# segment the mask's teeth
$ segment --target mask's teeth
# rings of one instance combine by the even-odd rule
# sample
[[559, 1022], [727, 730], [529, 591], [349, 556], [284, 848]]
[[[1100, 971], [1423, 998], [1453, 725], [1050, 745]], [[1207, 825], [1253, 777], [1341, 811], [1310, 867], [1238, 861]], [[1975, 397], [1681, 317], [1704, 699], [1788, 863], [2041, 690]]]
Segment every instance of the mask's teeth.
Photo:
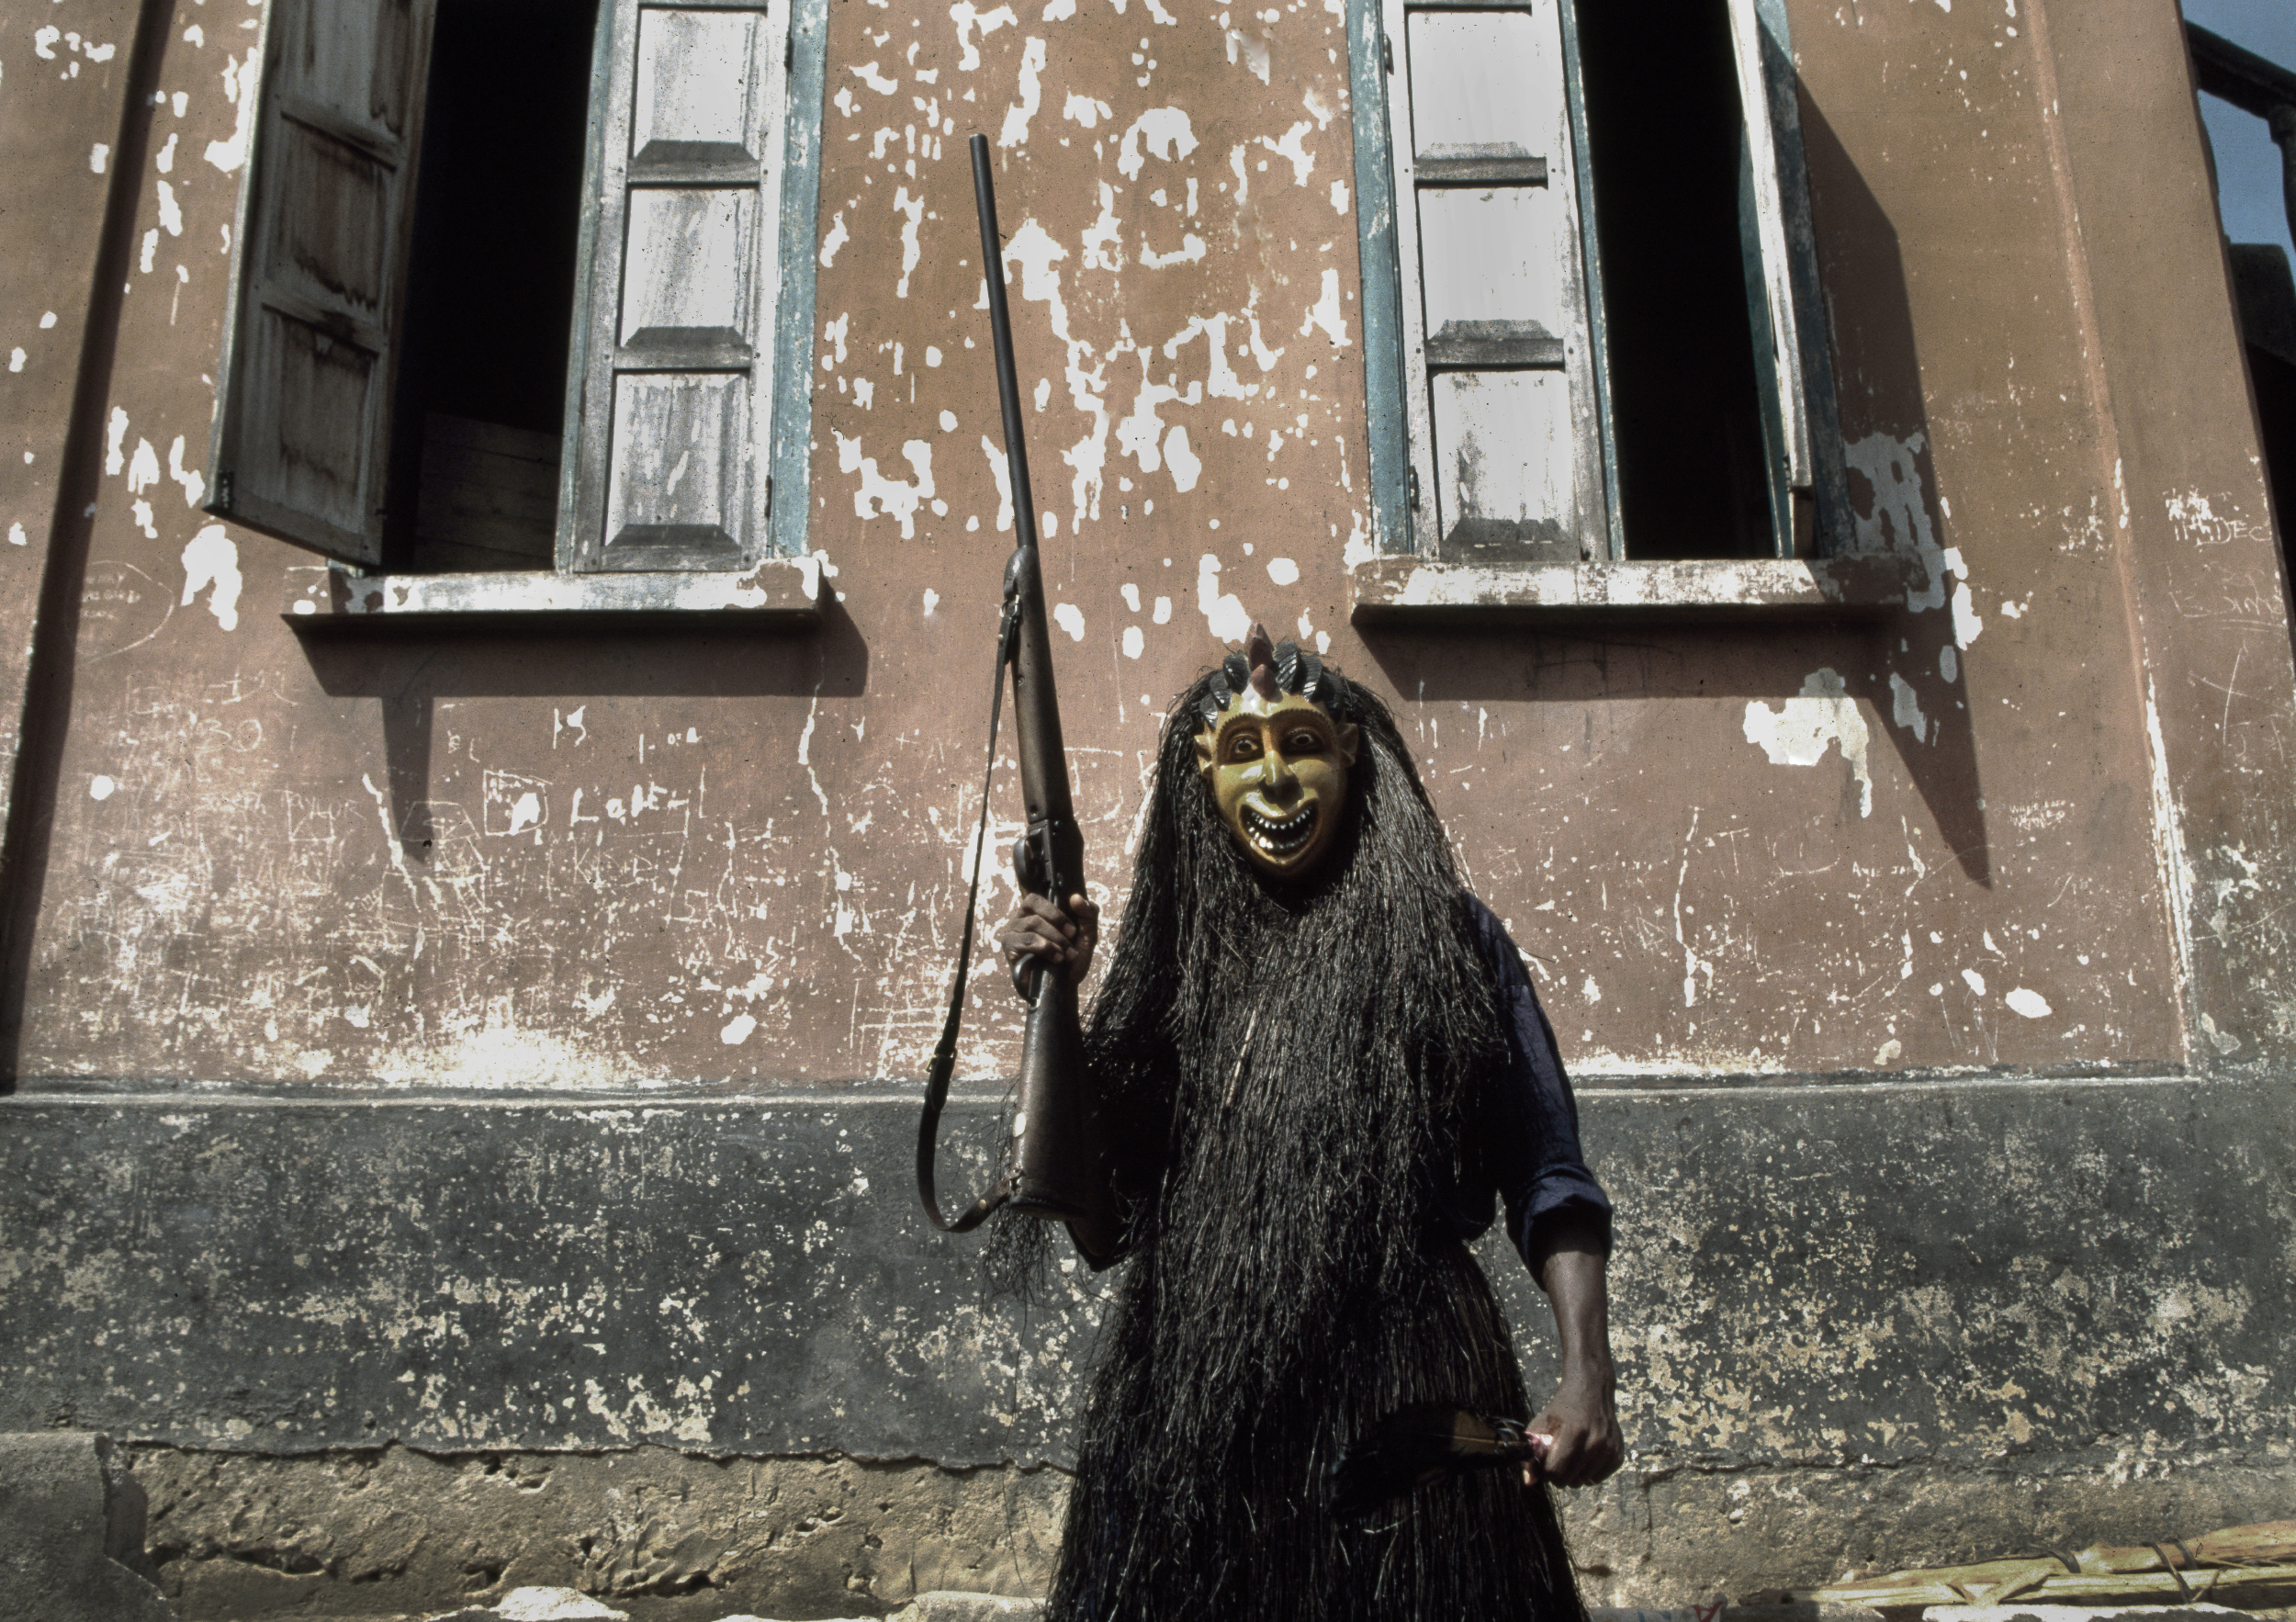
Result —
[[1274, 855], [1286, 856], [1303, 847], [1314, 830], [1317, 818], [1316, 807], [1310, 804], [1292, 817], [1280, 822], [1274, 821], [1247, 805], [1242, 808], [1242, 817], [1258, 846]]

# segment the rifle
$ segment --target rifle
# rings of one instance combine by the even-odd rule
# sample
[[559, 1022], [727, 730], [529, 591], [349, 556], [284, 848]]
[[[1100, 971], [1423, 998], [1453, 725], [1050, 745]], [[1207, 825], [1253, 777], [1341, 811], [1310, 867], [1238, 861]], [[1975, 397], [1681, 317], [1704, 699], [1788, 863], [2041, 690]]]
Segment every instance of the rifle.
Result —
[[940, 1232], [968, 1233], [1001, 1205], [1030, 1217], [1065, 1222], [1086, 1259], [1097, 1269], [1115, 1260], [1117, 1228], [1097, 1111], [1088, 1091], [1075, 986], [1060, 971], [1029, 957], [1014, 972], [1015, 984], [1029, 1004], [1012, 1134], [1005, 1170], [957, 1219], [944, 1217], [937, 1201], [934, 1175], [938, 1126], [951, 1074], [966, 986], [1006, 669], [1010, 666], [1027, 829], [1013, 850], [1016, 876], [1025, 892], [1050, 896], [1057, 906], [1083, 889], [1084, 843], [1074, 812], [1054, 682], [1032, 494], [1030, 484], [987, 142], [976, 133], [970, 144], [1017, 542], [1005, 571], [982, 819], [951, 1000], [929, 1072], [917, 1146], [917, 1185], [929, 1219]]

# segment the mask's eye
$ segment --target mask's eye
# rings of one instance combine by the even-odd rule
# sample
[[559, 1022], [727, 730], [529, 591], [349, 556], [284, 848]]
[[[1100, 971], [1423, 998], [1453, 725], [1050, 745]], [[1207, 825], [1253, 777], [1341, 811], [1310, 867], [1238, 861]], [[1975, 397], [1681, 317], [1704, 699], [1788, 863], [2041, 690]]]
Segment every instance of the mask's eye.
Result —
[[1327, 745], [1322, 735], [1312, 730], [1303, 728], [1289, 735], [1284, 741], [1284, 749], [1289, 755], [1297, 757], [1320, 755], [1326, 752]]
[[1242, 762], [1259, 759], [1263, 751], [1260, 738], [1251, 731], [1239, 729], [1226, 740], [1223, 751], [1225, 759], [1230, 762]]

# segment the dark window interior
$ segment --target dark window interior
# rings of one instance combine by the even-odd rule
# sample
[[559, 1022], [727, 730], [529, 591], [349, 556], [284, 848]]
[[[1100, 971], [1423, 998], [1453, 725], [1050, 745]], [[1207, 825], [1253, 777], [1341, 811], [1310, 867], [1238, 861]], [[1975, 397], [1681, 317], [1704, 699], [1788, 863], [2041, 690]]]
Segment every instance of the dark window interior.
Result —
[[387, 550], [391, 567], [419, 570], [548, 569], [552, 564], [597, 0], [439, 0], [424, 124], [394, 423]]
[[1611, 408], [1626, 555], [1637, 559], [1773, 556], [1774, 549], [1739, 209], [1742, 121], [1724, 0], [1649, 0], [1631, 6], [1588, 0], [1577, 6], [1612, 380]]

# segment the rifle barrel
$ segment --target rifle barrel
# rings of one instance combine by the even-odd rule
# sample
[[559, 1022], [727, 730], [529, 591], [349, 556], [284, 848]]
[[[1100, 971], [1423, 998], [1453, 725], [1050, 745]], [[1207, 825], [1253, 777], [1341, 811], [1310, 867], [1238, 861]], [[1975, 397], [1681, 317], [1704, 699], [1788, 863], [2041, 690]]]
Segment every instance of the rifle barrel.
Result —
[[1037, 526], [1029, 474], [988, 147], [985, 136], [974, 134], [970, 144], [1007, 462], [1018, 546], [1008, 568], [1008, 589], [1018, 591], [1019, 621], [1014, 660], [1014, 700], [1028, 836], [1039, 872], [1022, 874], [1023, 883], [1062, 902], [1083, 888], [1083, 842], [1075, 817], [1054, 680], [1041, 568]]
[[1033, 552], [1039, 540], [1028, 467], [1007, 295], [1002, 274], [1002, 253], [988, 144], [985, 136], [975, 133], [969, 141], [992, 328], [994, 357], [998, 387], [1018, 546]]

